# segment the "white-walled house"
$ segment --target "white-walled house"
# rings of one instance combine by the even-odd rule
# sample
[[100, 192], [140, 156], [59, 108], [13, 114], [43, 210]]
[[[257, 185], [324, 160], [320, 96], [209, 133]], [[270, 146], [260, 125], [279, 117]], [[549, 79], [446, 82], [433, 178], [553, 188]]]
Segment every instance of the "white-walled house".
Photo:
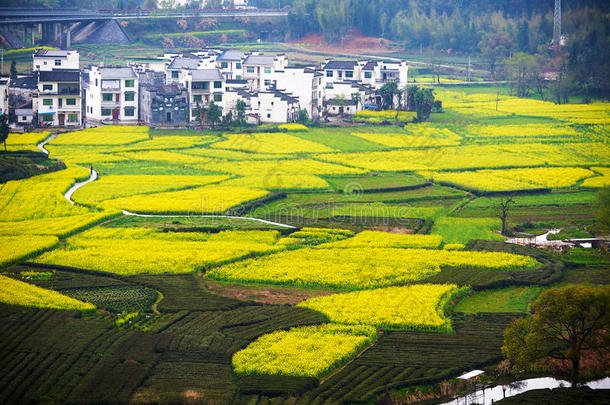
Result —
[[323, 97], [322, 80], [322, 73], [307, 67], [285, 67], [283, 71], [276, 72], [276, 88], [295, 97], [299, 100], [300, 109], [305, 109], [310, 119], [317, 118], [321, 109]]
[[33, 71], [49, 71], [57, 69], [79, 69], [79, 54], [77, 51], [61, 50], [56, 50], [38, 49], [33, 55]]
[[242, 63], [246, 57], [245, 53], [238, 51], [230, 50], [226, 50], [216, 57], [217, 68], [219, 68], [227, 80], [241, 80], [243, 77], [243, 70]]
[[276, 87], [277, 76], [276, 71], [283, 71], [287, 65], [287, 61], [285, 55], [281, 54], [275, 56], [261, 55], [257, 53], [252, 53], [246, 57], [242, 64], [243, 72], [242, 78], [249, 81], [251, 90], [261, 90], [265, 91], [270, 89]]
[[190, 121], [195, 121], [197, 118], [197, 108], [207, 109], [212, 101], [222, 109], [224, 106], [225, 79], [219, 69], [201, 69], [189, 71], [188, 75], [185, 82], [185, 86], [190, 96]]
[[137, 123], [139, 114], [138, 107], [139, 98], [138, 93], [139, 89], [138, 81], [138, 77], [132, 67], [99, 67], [93, 66], [89, 73], [89, 80], [86, 93], [86, 114], [87, 118], [95, 121], [113, 121], [126, 124]]
[[0, 115], [5, 114], [9, 115], [9, 86], [10, 78], [0, 78]]
[[43, 126], [80, 126], [82, 121], [81, 72], [79, 66], [79, 55], [77, 51], [55, 50], [40, 49], [33, 54], [33, 65], [37, 78], [38, 108], [38, 123]]
[[277, 90], [254, 92], [250, 98], [250, 109], [247, 113], [256, 115], [262, 123], [277, 123], [294, 122], [298, 119], [299, 104], [299, 100], [284, 93]]

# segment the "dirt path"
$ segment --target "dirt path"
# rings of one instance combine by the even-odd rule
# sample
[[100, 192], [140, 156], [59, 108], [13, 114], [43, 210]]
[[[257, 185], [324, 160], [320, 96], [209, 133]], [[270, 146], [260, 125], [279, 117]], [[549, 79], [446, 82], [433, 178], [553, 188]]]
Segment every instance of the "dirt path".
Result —
[[46, 144], [57, 137], [58, 135], [59, 134], [55, 134], [51, 135], [42, 142], [37, 145], [38, 148], [44, 153], [48, 155], [49, 155], [49, 152], [45, 147]]
[[[249, 220], [271, 225], [287, 228], [296, 229], [296, 227], [290, 225], [269, 221], [263, 219], [251, 217], [232, 216], [222, 215], [197, 215], [197, 217], [210, 218], [219, 218], [238, 219]], [[169, 215], [147, 214], [140, 214], [131, 212], [126, 210], [122, 210], [123, 215], [134, 216], [139, 217], [162, 218], [178, 218], [189, 217], [193, 215]]]

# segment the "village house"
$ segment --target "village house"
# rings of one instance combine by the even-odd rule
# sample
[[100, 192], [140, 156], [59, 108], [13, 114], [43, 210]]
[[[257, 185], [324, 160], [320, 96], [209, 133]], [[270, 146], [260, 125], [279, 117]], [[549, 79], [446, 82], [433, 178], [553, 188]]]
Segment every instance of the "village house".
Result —
[[8, 116], [9, 112], [9, 85], [10, 79], [8, 78], [0, 77], [0, 115], [5, 114]]
[[38, 121], [41, 126], [80, 126], [82, 121], [81, 74], [79, 66], [79, 55], [77, 51], [54, 50], [38, 49], [33, 56], [33, 66], [37, 76], [38, 98]]
[[299, 108], [307, 111], [309, 119], [317, 119], [322, 108], [322, 73], [311, 68], [307, 67], [292, 67], [286, 66], [283, 71], [277, 72], [276, 88], [291, 95], [299, 100]]
[[186, 79], [186, 87], [190, 96], [190, 121], [195, 121], [200, 116], [202, 111], [208, 108], [212, 101], [222, 109], [224, 107], [223, 98], [225, 91], [225, 79], [219, 69], [202, 69], [190, 71]]
[[184, 125], [189, 123], [189, 94], [187, 89], [177, 84], [158, 85], [148, 85], [140, 87], [140, 121], [152, 125], [164, 124], [167, 125]]
[[89, 77], [88, 84], [85, 91], [86, 95], [86, 112], [87, 120], [100, 121], [113, 121], [117, 123], [129, 124], [133, 124], [137, 123], [139, 114], [138, 107], [139, 100], [138, 93], [138, 77], [132, 67], [99, 67], [93, 66], [89, 72]]

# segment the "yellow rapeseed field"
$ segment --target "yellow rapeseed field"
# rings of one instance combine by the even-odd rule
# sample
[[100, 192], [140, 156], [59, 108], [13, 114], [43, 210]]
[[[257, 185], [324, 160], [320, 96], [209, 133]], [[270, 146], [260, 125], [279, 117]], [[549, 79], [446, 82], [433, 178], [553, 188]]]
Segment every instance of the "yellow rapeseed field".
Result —
[[279, 172], [265, 176], [246, 176], [225, 181], [221, 184], [231, 186], [260, 188], [268, 190], [326, 190], [330, 188], [329, 184], [320, 177], [312, 175], [289, 175]]
[[237, 134], [225, 135], [226, 141], [217, 142], [210, 146], [214, 148], [220, 148], [265, 153], [277, 153], [281, 154], [292, 153], [305, 153], [328, 152], [333, 151], [333, 149], [317, 143], [299, 138], [296, 136], [283, 133], [255, 133], [251, 134]]
[[121, 145], [144, 140], [149, 139], [148, 131], [148, 127], [144, 126], [101, 126], [100, 127], [65, 133], [60, 135], [49, 143], [54, 145]]
[[153, 274], [170, 273], [185, 273], [194, 272], [206, 266], [227, 263], [252, 254], [261, 254], [284, 249], [274, 244], [279, 236], [277, 232], [253, 232], [229, 231], [214, 235], [202, 233], [165, 233], [146, 228], [95, 228], [82, 234], [67, 239], [65, 247], [48, 252], [34, 260], [40, 263], [53, 264], [109, 272], [126, 275], [145, 273]]
[[278, 127], [279, 129], [289, 131], [307, 131], [308, 127], [302, 124], [296, 123], [287, 123], [285, 124], [280, 124]]
[[83, 302], [64, 295], [55, 291], [44, 289], [28, 283], [12, 279], [8, 277], [0, 275], [0, 303], [30, 307], [48, 308], [70, 310], [95, 310], [95, 305]]
[[262, 176], [266, 177], [273, 176], [300, 175], [336, 175], [359, 174], [367, 172], [361, 169], [342, 165], [318, 161], [318, 160], [303, 158], [305, 159], [285, 159], [273, 161], [269, 160], [231, 161], [217, 161], [211, 162], [205, 165], [205, 169], [210, 171], [235, 174], [243, 176]]
[[297, 305], [323, 313], [332, 322], [347, 324], [355, 324], [368, 325], [386, 329], [398, 329], [436, 331], [451, 331], [451, 322], [444, 316], [443, 307], [452, 295], [460, 291], [456, 285], [421, 284], [417, 285], [397, 287], [392, 287], [323, 296], [307, 299]]
[[81, 167], [69, 167], [71, 168], [16, 181], [10, 181], [0, 186], [0, 220], [7, 222], [41, 218], [45, 218], [85, 214], [89, 212], [88, 208], [72, 205], [62, 195], [77, 181], [89, 177], [89, 170]]
[[73, 194], [73, 200], [80, 203], [93, 205], [106, 200], [142, 194], [149, 194], [159, 192], [184, 189], [215, 183], [225, 180], [229, 177], [225, 175], [195, 176], [179, 175], [106, 175], [101, 177], [97, 181], [90, 183], [79, 189]]
[[381, 248], [439, 248], [442, 242], [442, 237], [439, 235], [416, 235], [402, 234], [374, 231], [362, 231], [351, 238], [339, 241], [318, 245], [317, 248], [353, 248], [358, 247]]
[[596, 172], [597, 172], [603, 175], [586, 179], [582, 184], [583, 187], [590, 187], [599, 188], [607, 186], [610, 186], [610, 168], [606, 167], [592, 167], [591, 169]]
[[46, 131], [42, 132], [22, 133], [10, 133], [6, 141], [6, 145], [7, 149], [12, 151], [17, 150], [34, 150], [39, 151], [37, 145], [48, 137], [50, 133]]
[[234, 354], [232, 361], [234, 370], [237, 374], [282, 375], [320, 377], [341, 363], [356, 355], [363, 348], [374, 341], [377, 335], [375, 328], [366, 326], [352, 326], [329, 324], [324, 325], [292, 328], [288, 331], [277, 331], [263, 336], [254, 341], [244, 349]]
[[52, 247], [58, 243], [58, 237], [47, 235], [19, 235], [17, 236], [0, 236], [0, 266], [12, 263], [27, 256], [32, 255]]
[[494, 170], [485, 170], [454, 172], [419, 172], [422, 176], [441, 182], [472, 190], [491, 191], [503, 191], [522, 190], [544, 188], [558, 188], [571, 186], [583, 179], [595, 175], [591, 170], [580, 168], [522, 168], [518, 169]]
[[111, 208], [125, 210], [138, 213], [146, 213], [150, 214], [159, 213], [176, 213], [193, 215], [214, 214], [222, 213], [235, 206], [266, 196], [269, 191], [258, 189], [251, 189], [242, 187], [222, 186], [211, 185], [184, 190], [131, 196], [104, 201], [100, 206], [104, 208]]
[[44, 218], [10, 222], [0, 222], [0, 235], [54, 235], [62, 237], [101, 221], [117, 214], [119, 211], [112, 211], [108, 210], [103, 212], [93, 212], [85, 214], [62, 217]]
[[341, 289], [366, 289], [389, 286], [422, 279], [441, 271], [441, 266], [487, 268], [491, 269], [506, 270], [530, 269], [536, 267], [538, 263], [530, 257], [497, 252], [452, 251], [428, 249], [354, 248], [346, 249], [326, 249], [304, 248], [247, 260], [213, 269], [206, 273], [206, 277], [218, 280], [255, 283], [287, 284], [302, 287], [327, 287]]

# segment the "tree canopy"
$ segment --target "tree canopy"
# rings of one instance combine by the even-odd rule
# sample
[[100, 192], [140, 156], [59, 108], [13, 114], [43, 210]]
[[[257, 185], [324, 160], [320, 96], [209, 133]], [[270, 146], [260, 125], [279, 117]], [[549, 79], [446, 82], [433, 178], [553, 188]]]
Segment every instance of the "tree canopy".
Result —
[[527, 370], [532, 362], [546, 358], [565, 360], [571, 364], [572, 370], [571, 380], [573, 388], [579, 383], [581, 358], [585, 352], [607, 350], [610, 339], [610, 287], [588, 287], [577, 285], [569, 285], [564, 287], [554, 288], [544, 291], [532, 306], [532, 316], [528, 318], [520, 318], [512, 322], [509, 328], [505, 331], [503, 353], [513, 363], [513, 371], [519, 373]]

